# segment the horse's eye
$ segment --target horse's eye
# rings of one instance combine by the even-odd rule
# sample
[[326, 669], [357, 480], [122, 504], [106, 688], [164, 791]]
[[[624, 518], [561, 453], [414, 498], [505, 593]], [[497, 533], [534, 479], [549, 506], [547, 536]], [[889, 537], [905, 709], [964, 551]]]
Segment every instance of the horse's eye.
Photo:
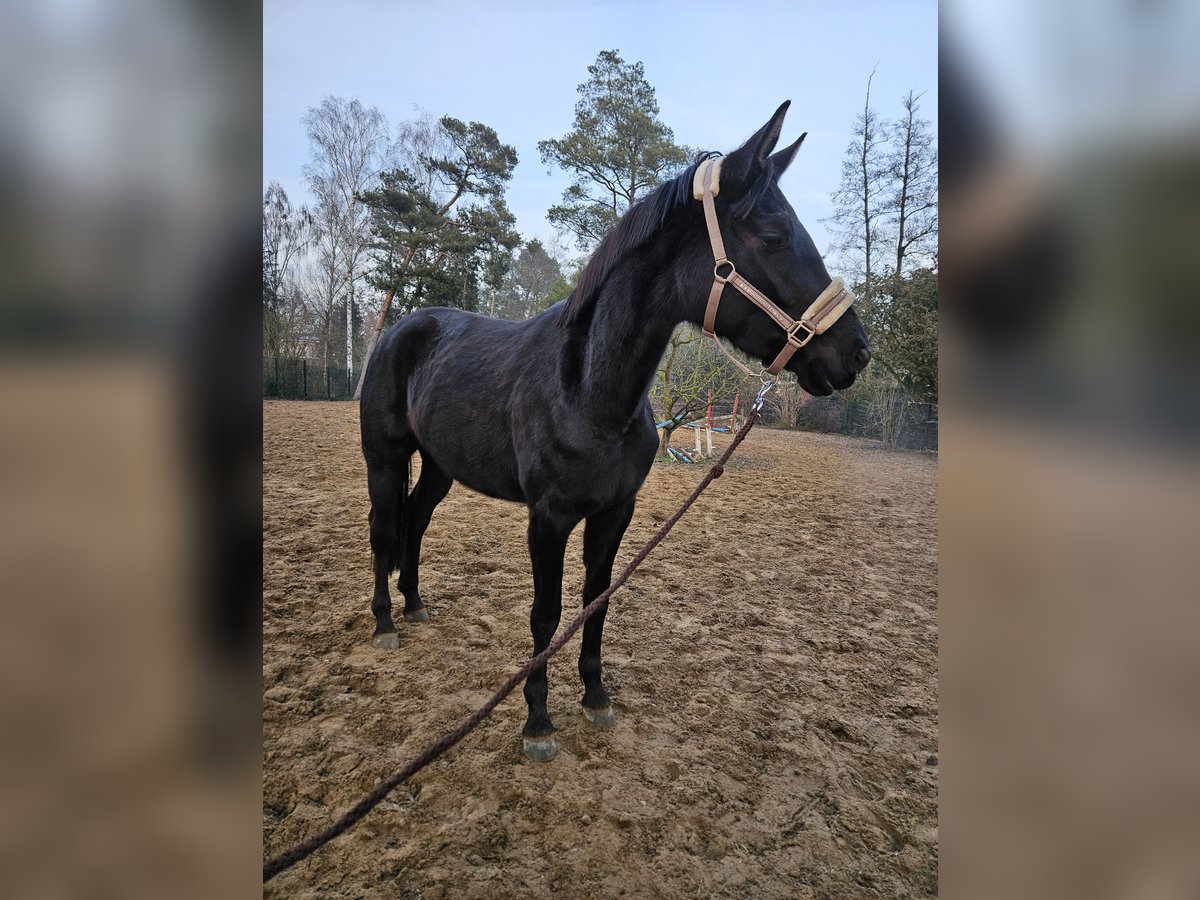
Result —
[[762, 235], [762, 242], [769, 247], [776, 248], [782, 246], [785, 241], [784, 235], [777, 233], [766, 233]]

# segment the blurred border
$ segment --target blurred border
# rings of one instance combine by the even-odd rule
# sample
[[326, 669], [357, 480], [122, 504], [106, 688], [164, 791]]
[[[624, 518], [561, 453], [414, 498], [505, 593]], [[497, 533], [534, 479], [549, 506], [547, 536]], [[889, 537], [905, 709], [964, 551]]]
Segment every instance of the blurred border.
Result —
[[[1, 734], [0, 867], [14, 896], [107, 892], [124, 896], [259, 893], [261, 801], [259, 781], [261, 495], [257, 227], [261, 181], [261, 15], [258, 7], [118, 0], [107, 3], [8, 4], [0, 15], [0, 408]], [[1196, 601], [1196, 286], [1189, 270], [1200, 242], [1200, 75], [1194, 59], [1200, 9], [1188, 2], [1032, 4], [943, 3], [941, 341], [943, 887], [951, 897], [1191, 897], [1199, 895], [1200, 724], [1194, 696], [1200, 680], [1200, 632]]]
[[255, 5], [146, 0], [6, 4], [0, 15], [0, 446], [0, 668], [0, 796], [0, 867], [11, 895], [215, 896], [260, 892], [261, 520], [258, 221], [261, 172], [261, 9]]
[[1197, 290], [1191, 272], [1200, 242], [1200, 76], [1195, 54], [1200, 8], [1179, 2], [1106, 3], [949, 2], [941, 6], [941, 481], [942, 887], [950, 897], [1199, 897], [1200, 720], [1194, 694], [1200, 679], [1200, 617], [1196, 597], [1197, 521]]

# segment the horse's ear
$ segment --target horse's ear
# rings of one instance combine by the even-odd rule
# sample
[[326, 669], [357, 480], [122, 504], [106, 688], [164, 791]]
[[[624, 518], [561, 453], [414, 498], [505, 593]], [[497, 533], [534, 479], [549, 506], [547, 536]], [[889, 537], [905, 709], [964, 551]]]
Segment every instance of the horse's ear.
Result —
[[730, 154], [723, 167], [744, 179], [757, 175], [765, 165], [779, 138], [786, 113], [790, 104], [790, 99], [779, 107], [769, 121], [763, 126], [739, 148]]
[[805, 139], [807, 133], [805, 131], [797, 141], [785, 148], [771, 155], [769, 159], [772, 166], [774, 178], [777, 181], [790, 165], [794, 157]]

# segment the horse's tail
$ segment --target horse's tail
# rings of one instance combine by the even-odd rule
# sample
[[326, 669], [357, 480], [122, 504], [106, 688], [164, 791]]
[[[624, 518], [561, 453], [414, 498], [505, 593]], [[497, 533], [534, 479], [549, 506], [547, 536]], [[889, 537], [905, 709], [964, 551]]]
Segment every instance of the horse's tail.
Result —
[[389, 554], [388, 558], [389, 572], [395, 572], [400, 568], [401, 550], [405, 537], [406, 506], [410, 492], [412, 458], [410, 455], [401, 468], [399, 483], [399, 492], [394, 505], [395, 517], [394, 533], [395, 537], [394, 551]]
[[[411, 472], [411, 457], [386, 477], [381, 475], [372, 487], [372, 501], [369, 517], [372, 550], [376, 558], [384, 564], [389, 575], [400, 568], [404, 534], [405, 506], [408, 497]], [[392, 512], [391, 528], [385, 527], [385, 523], [376, 519], [382, 510]], [[381, 481], [384, 487], [376, 487]], [[369, 472], [369, 479], [374, 475]]]
[[386, 435], [404, 424], [397, 422], [392, 397], [385, 394], [380, 396], [379, 374], [383, 371], [387, 347], [379, 347], [373, 357], [365, 379], [360, 408], [361, 441], [367, 464], [368, 488], [371, 504], [369, 517], [371, 542], [377, 570], [381, 567], [389, 574], [400, 570], [404, 543], [405, 515], [411, 480], [411, 450], [405, 452], [404, 444]]

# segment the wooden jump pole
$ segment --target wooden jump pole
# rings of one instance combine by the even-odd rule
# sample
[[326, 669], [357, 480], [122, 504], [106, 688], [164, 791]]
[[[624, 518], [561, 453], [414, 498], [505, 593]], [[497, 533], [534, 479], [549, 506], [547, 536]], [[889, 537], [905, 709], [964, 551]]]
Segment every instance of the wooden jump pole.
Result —
[[730, 428], [735, 432], [737, 428], [737, 422], [736, 418], [740, 397], [740, 392], [735, 393], [735, 397], [732, 410]]

